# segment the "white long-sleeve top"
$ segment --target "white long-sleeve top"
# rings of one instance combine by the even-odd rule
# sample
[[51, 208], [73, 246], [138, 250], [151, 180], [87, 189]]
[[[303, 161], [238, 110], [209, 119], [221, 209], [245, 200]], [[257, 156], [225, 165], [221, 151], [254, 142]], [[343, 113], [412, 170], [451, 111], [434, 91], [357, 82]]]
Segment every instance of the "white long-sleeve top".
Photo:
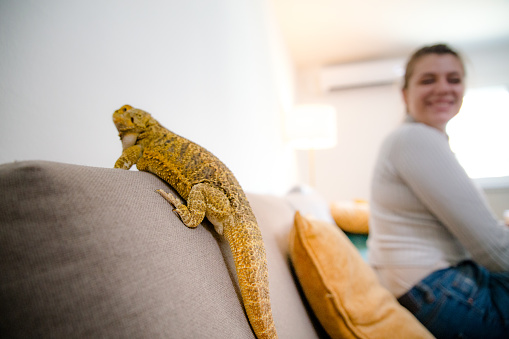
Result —
[[450, 148], [447, 135], [432, 127], [408, 119], [398, 129], [388, 136], [381, 147], [372, 178], [370, 210], [369, 260], [383, 284], [397, 296], [401, 295], [426, 276], [435, 270], [451, 266], [470, 258], [493, 271], [509, 271], [509, 228], [494, 216], [482, 192], [468, 176], [457, 160]]

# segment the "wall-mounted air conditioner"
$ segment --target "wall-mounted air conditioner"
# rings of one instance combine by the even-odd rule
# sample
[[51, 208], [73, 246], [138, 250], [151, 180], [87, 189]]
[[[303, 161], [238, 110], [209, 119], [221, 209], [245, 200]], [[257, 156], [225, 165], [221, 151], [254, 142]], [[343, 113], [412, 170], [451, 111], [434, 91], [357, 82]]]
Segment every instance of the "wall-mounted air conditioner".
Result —
[[404, 74], [405, 59], [386, 59], [373, 61], [342, 64], [327, 66], [320, 70], [320, 82], [323, 90], [328, 92], [347, 89], [387, 85], [398, 83]]

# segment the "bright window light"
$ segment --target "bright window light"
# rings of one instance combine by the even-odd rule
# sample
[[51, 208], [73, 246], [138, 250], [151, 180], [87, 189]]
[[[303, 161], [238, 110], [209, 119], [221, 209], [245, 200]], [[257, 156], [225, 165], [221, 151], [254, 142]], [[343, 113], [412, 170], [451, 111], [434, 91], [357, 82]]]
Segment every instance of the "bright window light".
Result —
[[468, 90], [464, 98], [462, 107], [458, 115], [450, 121], [447, 127], [451, 147], [456, 156], [471, 178], [482, 178], [505, 177], [509, 176], [509, 93], [506, 87], [488, 87]]

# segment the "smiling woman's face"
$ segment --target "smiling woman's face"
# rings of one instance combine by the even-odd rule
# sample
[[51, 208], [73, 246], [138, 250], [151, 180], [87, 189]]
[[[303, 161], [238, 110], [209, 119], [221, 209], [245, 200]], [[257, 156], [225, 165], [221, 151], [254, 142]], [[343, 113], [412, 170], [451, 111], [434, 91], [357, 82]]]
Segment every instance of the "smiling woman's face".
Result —
[[407, 107], [408, 113], [417, 121], [438, 129], [445, 132], [446, 123], [458, 113], [462, 103], [465, 88], [464, 83], [464, 70], [461, 61], [455, 56], [451, 54], [429, 54], [423, 56], [417, 60], [407, 87], [403, 91], [403, 96]]

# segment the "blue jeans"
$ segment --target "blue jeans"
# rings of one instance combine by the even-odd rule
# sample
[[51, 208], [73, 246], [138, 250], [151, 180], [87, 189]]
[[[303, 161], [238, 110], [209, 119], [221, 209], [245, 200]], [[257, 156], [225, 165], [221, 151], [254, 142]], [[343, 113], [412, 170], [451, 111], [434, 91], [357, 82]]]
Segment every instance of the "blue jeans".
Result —
[[406, 308], [436, 337], [440, 339], [444, 338], [509, 338], [509, 272], [495, 273], [471, 261], [464, 261], [456, 266], [434, 272], [425, 278], [397, 300]]

